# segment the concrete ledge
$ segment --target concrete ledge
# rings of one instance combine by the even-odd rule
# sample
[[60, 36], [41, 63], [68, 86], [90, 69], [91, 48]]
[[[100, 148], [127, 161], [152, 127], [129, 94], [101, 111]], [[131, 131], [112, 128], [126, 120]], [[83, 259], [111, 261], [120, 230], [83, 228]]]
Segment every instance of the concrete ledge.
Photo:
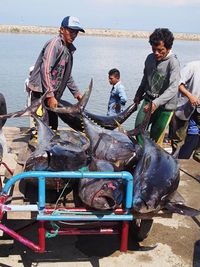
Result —
[[[95, 36], [116, 37], [137, 38], [143, 38], [148, 39], [151, 32], [143, 31], [118, 30], [112, 29], [85, 29], [85, 33], [80, 33], [80, 35], [89, 36]], [[59, 27], [52, 27], [24, 25], [0, 25], [0, 32], [11, 33], [26, 33], [47, 34], [58, 34], [59, 30]], [[200, 41], [200, 34], [182, 33], [174, 33], [175, 39], [180, 40], [187, 40]]]

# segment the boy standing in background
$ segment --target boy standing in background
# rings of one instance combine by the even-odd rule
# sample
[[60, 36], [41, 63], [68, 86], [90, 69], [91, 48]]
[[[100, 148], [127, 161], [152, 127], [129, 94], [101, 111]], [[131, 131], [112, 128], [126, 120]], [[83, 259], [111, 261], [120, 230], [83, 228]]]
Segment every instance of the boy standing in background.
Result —
[[122, 84], [120, 80], [120, 71], [117, 69], [111, 69], [108, 74], [109, 83], [113, 86], [112, 87], [110, 94], [110, 99], [109, 99], [107, 115], [109, 116], [113, 116], [123, 111], [124, 108], [127, 101], [127, 97], [125, 92], [125, 88]]

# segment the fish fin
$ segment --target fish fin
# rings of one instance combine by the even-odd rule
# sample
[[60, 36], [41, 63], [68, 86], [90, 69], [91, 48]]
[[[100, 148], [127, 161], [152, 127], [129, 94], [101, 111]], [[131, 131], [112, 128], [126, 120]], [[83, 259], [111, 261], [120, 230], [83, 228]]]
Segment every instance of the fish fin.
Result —
[[[13, 118], [29, 116], [37, 115], [38, 108], [41, 106], [41, 108], [46, 106], [44, 104], [45, 97], [48, 92], [47, 90], [39, 99], [35, 99], [31, 104], [30, 106], [26, 107], [26, 108], [19, 111], [14, 112], [5, 114], [6, 115], [0, 115], [0, 120], [3, 119]], [[44, 116], [45, 111], [45, 107], [42, 114]]]
[[42, 105], [40, 105], [37, 110], [36, 112], [37, 116], [42, 117], [43, 114]]
[[183, 197], [178, 191], [175, 191], [169, 196], [168, 197], [169, 202], [173, 203], [184, 204], [185, 202], [184, 198]]
[[124, 133], [126, 132], [122, 125], [116, 120], [114, 120], [117, 125], [117, 128], [119, 132]]
[[79, 101], [77, 105], [80, 107], [80, 111], [83, 112], [85, 108], [85, 106], [86, 106], [90, 96], [92, 90], [93, 84], [93, 79], [91, 79], [88, 89], [86, 90], [83, 96], [80, 101]]
[[182, 204], [170, 202], [166, 204], [165, 207], [167, 210], [173, 213], [179, 213], [177, 214], [193, 217], [200, 215], [200, 210], [195, 209]]
[[150, 107], [144, 118], [143, 122], [136, 127], [135, 129], [127, 131], [127, 134], [131, 140], [131, 137], [136, 136], [140, 134], [146, 134], [147, 128], [148, 128], [151, 116], [152, 108], [152, 101], [149, 102]]
[[179, 154], [181, 147], [178, 147], [172, 155], [173, 158], [178, 159]]
[[115, 162], [115, 166], [118, 167], [120, 166], [120, 160], [118, 160]]

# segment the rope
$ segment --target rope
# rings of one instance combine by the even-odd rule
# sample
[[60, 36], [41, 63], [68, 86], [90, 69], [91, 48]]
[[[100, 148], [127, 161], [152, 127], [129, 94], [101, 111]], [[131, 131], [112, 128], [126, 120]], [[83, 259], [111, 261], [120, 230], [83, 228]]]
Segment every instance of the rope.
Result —
[[71, 178], [70, 178], [64, 187], [57, 200], [55, 205], [54, 212], [56, 210], [58, 203], [62, 196], [69, 183], [71, 180]]
[[[56, 237], [60, 228], [54, 221], [51, 221], [50, 223], [53, 229], [55, 230], [54, 233], [50, 233], [49, 231], [46, 231], [46, 235], [45, 233], [46, 238], [51, 238]], [[60, 215], [60, 213], [56, 210], [54, 210], [52, 214], [53, 215]]]
[[[56, 202], [55, 207], [51, 215], [61, 215], [61, 212], [65, 214], [73, 213], [76, 214], [75, 212], [71, 211], [61, 210], [57, 210], [57, 207], [60, 200], [71, 179], [72, 178], [70, 178], [64, 187], [58, 198]], [[51, 227], [55, 230], [54, 233], [50, 233], [49, 231], [46, 231], [46, 238], [52, 238], [57, 236], [60, 228], [54, 221], [51, 221], [50, 223]], [[87, 167], [83, 167], [78, 170], [78, 171], [82, 172], [81, 173], [85, 171], [89, 171], [88, 167], [86, 166]]]
[[81, 168], [77, 171], [83, 172], [85, 172], [89, 171], [89, 170], [88, 166], [86, 166]]

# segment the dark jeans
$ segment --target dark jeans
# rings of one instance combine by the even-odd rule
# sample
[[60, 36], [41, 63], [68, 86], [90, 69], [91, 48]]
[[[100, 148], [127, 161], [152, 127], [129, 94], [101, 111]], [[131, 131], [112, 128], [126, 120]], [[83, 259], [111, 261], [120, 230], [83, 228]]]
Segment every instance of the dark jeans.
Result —
[[58, 126], [58, 117], [56, 113], [51, 111], [48, 111], [47, 109], [48, 118], [49, 122], [49, 126], [54, 130], [57, 130]]
[[[187, 143], [185, 148], [183, 147], [182, 153], [187, 148], [188, 150], [192, 150], [188, 148], [188, 146], [189, 146], [187, 138], [187, 133], [188, 125], [189, 121], [185, 121], [181, 120], [174, 115], [173, 116], [170, 125], [169, 136], [171, 140], [172, 148], [172, 153], [174, 153], [175, 152], [177, 148], [181, 148], [184, 144], [185, 142]], [[193, 157], [197, 160], [200, 161], [200, 138], [192, 136], [194, 137], [193, 138], [188, 136], [189, 139], [191, 139], [191, 148], [194, 144], [194, 143], [198, 142], [196, 147], [193, 150], [195, 150]], [[196, 123], [199, 129], [200, 129], [200, 113], [197, 112], [197, 110], [195, 110], [191, 117]], [[190, 154], [190, 151], [188, 151], [187, 155]], [[184, 152], [184, 155], [186, 155], [186, 152]], [[180, 149], [180, 151], [179, 154], [181, 151]]]
[[189, 133], [186, 137], [185, 141], [179, 152], [179, 154], [178, 158], [181, 159], [189, 159], [191, 156], [193, 152], [197, 147], [199, 142], [199, 135], [189, 135]]
[[174, 114], [170, 123], [169, 128], [169, 137], [171, 141], [172, 149], [172, 151], [173, 153], [184, 144], [185, 139], [187, 135], [188, 123], [188, 121], [184, 121], [179, 119], [179, 118], [174, 115], [176, 114]]

